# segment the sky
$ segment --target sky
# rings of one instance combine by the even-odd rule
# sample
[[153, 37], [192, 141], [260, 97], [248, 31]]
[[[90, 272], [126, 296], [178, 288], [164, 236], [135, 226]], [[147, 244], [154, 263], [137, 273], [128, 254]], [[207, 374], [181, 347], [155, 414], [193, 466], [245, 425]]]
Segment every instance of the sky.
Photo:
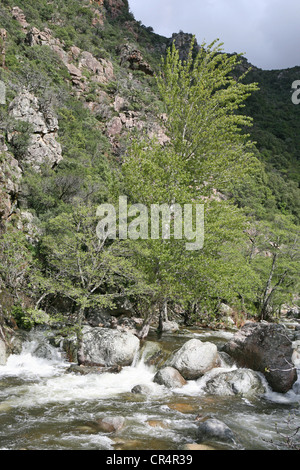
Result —
[[129, 0], [130, 9], [136, 20], [140, 20], [145, 26], [152, 26], [156, 33], [171, 38], [172, 33], [181, 31], [194, 34], [199, 44], [203, 42], [210, 43], [217, 38], [224, 43], [223, 48], [225, 52], [231, 53], [235, 52], [243, 54], [251, 64], [265, 70], [289, 68], [300, 65], [300, 0]]

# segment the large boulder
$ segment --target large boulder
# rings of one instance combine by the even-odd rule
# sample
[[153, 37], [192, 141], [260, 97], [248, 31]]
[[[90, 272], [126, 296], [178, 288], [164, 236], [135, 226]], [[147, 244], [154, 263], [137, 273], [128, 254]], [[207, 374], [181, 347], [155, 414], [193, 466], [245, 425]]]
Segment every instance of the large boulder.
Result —
[[281, 325], [264, 322], [256, 323], [249, 322], [244, 325], [224, 347], [224, 351], [233, 357], [240, 366], [252, 369], [263, 373], [272, 389], [277, 392], [281, 393], [285, 393], [290, 390], [297, 379], [297, 373], [293, 365], [292, 360], [293, 349], [291, 340], [288, 338], [285, 327]]
[[87, 326], [83, 328], [83, 356], [86, 362], [89, 363], [96, 364], [108, 367], [119, 365], [120, 366], [127, 366], [131, 365], [139, 349], [140, 343], [139, 339], [133, 334], [128, 332], [103, 328], [93, 328]]
[[205, 374], [208, 371], [220, 365], [220, 359], [216, 345], [209, 342], [203, 342], [197, 339], [191, 339], [182, 346], [177, 352], [173, 353], [166, 363], [166, 365], [176, 368], [186, 380], [194, 380], [199, 378]]
[[147, 341], [141, 346], [140, 355], [140, 359], [143, 363], [149, 367], [153, 366], [157, 369], [161, 368], [167, 359], [169, 355], [168, 351], [164, 351], [159, 343], [152, 341]]
[[205, 391], [213, 395], [226, 396], [253, 396], [265, 393], [265, 388], [261, 376], [256, 372], [249, 369], [239, 369], [221, 373], [210, 379], [206, 384]]

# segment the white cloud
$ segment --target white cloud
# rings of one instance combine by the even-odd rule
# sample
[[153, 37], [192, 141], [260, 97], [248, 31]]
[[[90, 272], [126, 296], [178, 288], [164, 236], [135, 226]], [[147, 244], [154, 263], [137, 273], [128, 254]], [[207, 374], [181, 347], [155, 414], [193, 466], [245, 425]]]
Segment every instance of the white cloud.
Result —
[[129, 0], [130, 7], [137, 20], [141, 20], [146, 26], [152, 26], [157, 33], [168, 37], [180, 30], [194, 34], [200, 43], [204, 40], [208, 43], [218, 38], [224, 43], [224, 51], [243, 53], [253, 65], [266, 69], [292, 67], [300, 64], [300, 30], [299, 26], [300, 10], [300, 0], [169, 0]]

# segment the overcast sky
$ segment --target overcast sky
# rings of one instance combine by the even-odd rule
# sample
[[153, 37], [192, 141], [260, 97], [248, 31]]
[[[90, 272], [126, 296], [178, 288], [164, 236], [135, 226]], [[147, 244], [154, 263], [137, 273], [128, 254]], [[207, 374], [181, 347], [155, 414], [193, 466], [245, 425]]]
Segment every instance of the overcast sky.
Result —
[[172, 33], [182, 31], [196, 35], [199, 44], [204, 41], [208, 44], [218, 37], [224, 44], [223, 48], [225, 52], [234, 52], [243, 53], [252, 64], [263, 69], [279, 69], [300, 66], [300, 0], [129, 0], [130, 8], [136, 19], [141, 21], [144, 25], [153, 27], [155, 32], [167, 37], [171, 37]]

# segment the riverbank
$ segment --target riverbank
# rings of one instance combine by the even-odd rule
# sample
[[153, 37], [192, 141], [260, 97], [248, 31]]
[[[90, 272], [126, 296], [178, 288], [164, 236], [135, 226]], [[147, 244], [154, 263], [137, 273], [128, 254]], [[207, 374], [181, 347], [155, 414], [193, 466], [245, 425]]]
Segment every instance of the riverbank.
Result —
[[[150, 351], [154, 345], [171, 354], [192, 339], [214, 343], [219, 351], [235, 334], [231, 331], [189, 330], [181, 329], [178, 333], [164, 335], [159, 338], [153, 329], [136, 356], [132, 365], [123, 367], [119, 373], [108, 372], [83, 375], [68, 371], [70, 365], [63, 351], [48, 344], [44, 334], [40, 331], [31, 333], [20, 354], [10, 356], [5, 366], [0, 367], [0, 448], [11, 450], [20, 449], [39, 450], [183, 450], [205, 445], [217, 450], [262, 450], [289, 449], [288, 439], [295, 424], [299, 425], [300, 416], [299, 411], [300, 395], [299, 378], [290, 391], [284, 394], [274, 392], [262, 376], [265, 392], [246, 396], [239, 394], [229, 396], [212, 394], [207, 385], [217, 373], [235, 371], [241, 369], [233, 363], [227, 363], [224, 356], [220, 365], [197, 380], [190, 380], [181, 388], [170, 388], [154, 382], [155, 375], [161, 366], [149, 365], [145, 351]], [[230, 429], [234, 438], [226, 441], [217, 436], [210, 435], [200, 442], [199, 435], [199, 423], [216, 419]], [[106, 418], [111, 423], [118, 422], [122, 424], [118, 429], [103, 430], [103, 422]], [[46, 341], [47, 345], [47, 358], [35, 355]], [[146, 387], [147, 393], [132, 393], [137, 384]]]

